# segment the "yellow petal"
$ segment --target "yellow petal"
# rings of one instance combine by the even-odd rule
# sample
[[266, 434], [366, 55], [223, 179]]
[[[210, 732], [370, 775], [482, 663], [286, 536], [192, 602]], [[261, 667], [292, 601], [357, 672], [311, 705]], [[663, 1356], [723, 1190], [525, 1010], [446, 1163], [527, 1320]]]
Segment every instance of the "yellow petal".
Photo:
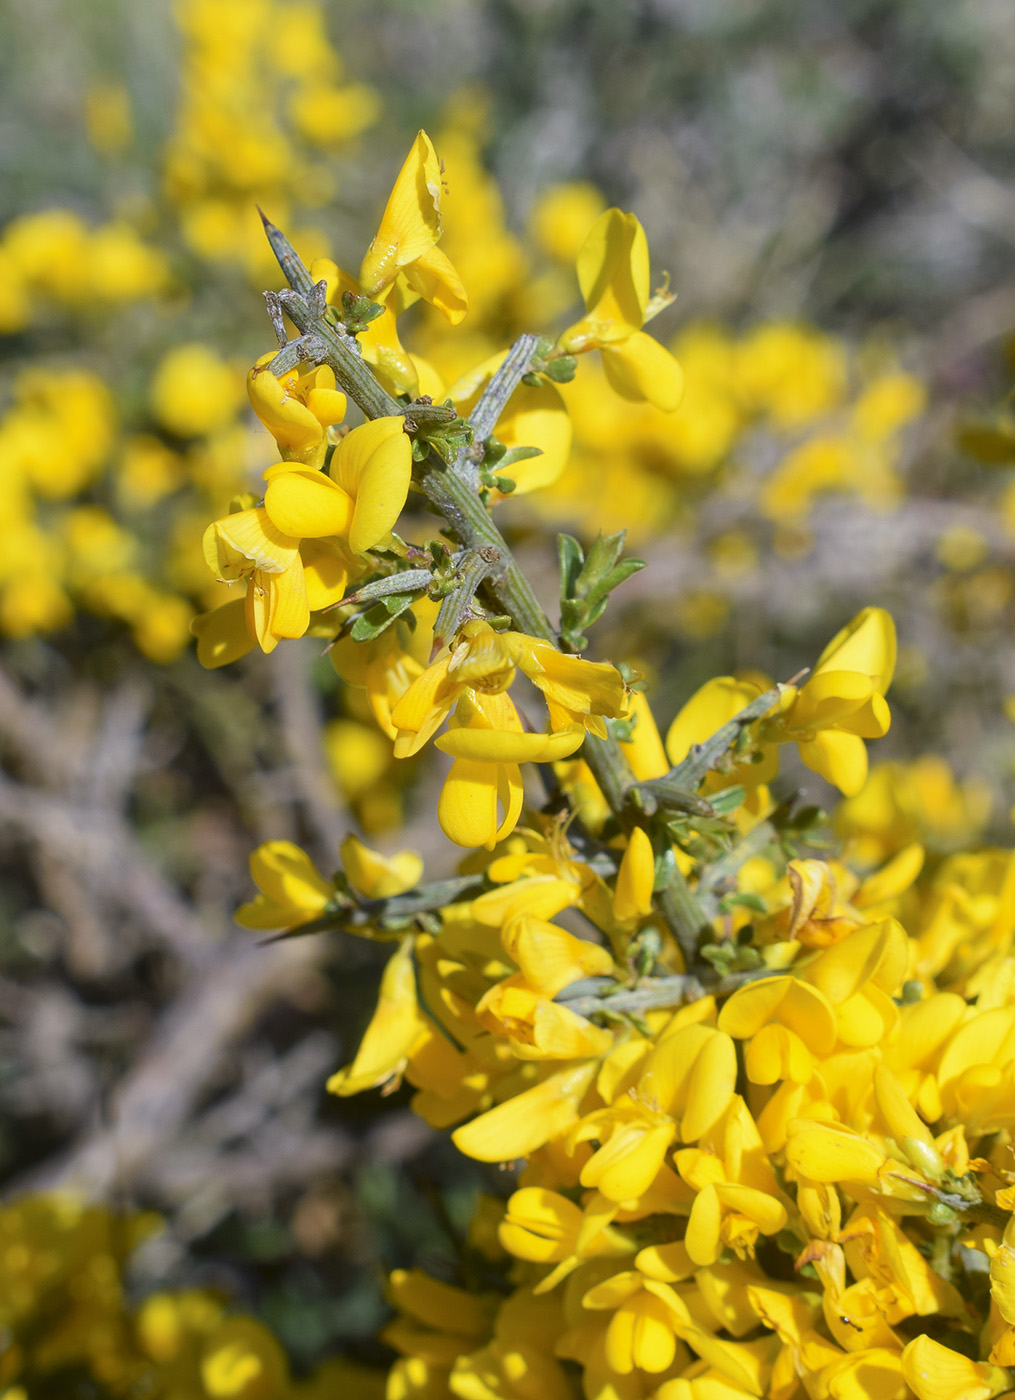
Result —
[[413, 938], [406, 938], [386, 966], [381, 981], [377, 1007], [352, 1064], [334, 1075], [326, 1082], [328, 1091], [341, 1096], [347, 1096], [384, 1083], [400, 1075], [415, 1044], [427, 1033], [428, 1025], [418, 1008], [415, 970], [412, 956]]
[[637, 691], [629, 696], [631, 717], [635, 721], [632, 739], [621, 741], [623, 750], [637, 778], [642, 782], [663, 776], [668, 772], [670, 765], [646, 695]]
[[503, 812], [503, 818], [495, 836], [494, 845], [503, 840], [513, 832], [521, 815], [524, 802], [524, 786], [519, 765], [507, 763], [498, 765], [498, 800]]
[[437, 814], [439, 823], [446, 836], [456, 844], [468, 847], [484, 846], [491, 849], [496, 840], [499, 823], [497, 801], [498, 774], [496, 765], [464, 759], [456, 759], [444, 783], [438, 802]]
[[452, 1140], [461, 1152], [480, 1161], [499, 1162], [528, 1156], [551, 1139], [567, 1131], [577, 1120], [577, 1105], [594, 1080], [597, 1064], [593, 1062], [557, 1072], [542, 1082], [490, 1110], [452, 1133]]
[[269, 482], [265, 493], [264, 508], [276, 528], [291, 536], [311, 538], [346, 534], [353, 517], [353, 502], [347, 493], [320, 471], [296, 471], [281, 472]]
[[680, 1135], [683, 1142], [695, 1142], [710, 1130], [726, 1110], [732, 1099], [736, 1083], [737, 1068], [735, 1047], [729, 1035], [717, 1030], [707, 1041], [694, 1063], [687, 1085], [687, 1107], [680, 1123]]
[[637, 826], [632, 829], [618, 872], [614, 896], [614, 914], [620, 921], [634, 920], [650, 913], [652, 909], [652, 896], [655, 873], [654, 857], [650, 838], [642, 827]]
[[420, 130], [392, 189], [378, 230], [362, 263], [359, 279], [364, 295], [371, 297], [393, 280], [399, 270], [429, 250], [438, 242], [442, 229], [440, 206], [442, 179], [440, 163], [430, 138]]
[[902, 1353], [902, 1375], [918, 1400], [985, 1400], [1000, 1393], [1008, 1384], [1005, 1373], [986, 1363], [979, 1363], [941, 1344], [923, 1333], [907, 1344]]
[[797, 1124], [791, 1124], [786, 1149], [787, 1160], [797, 1173], [816, 1182], [830, 1184], [855, 1181], [874, 1186], [885, 1160], [884, 1153], [867, 1139], [840, 1126], [799, 1120]]
[[439, 658], [412, 681], [393, 709], [391, 719], [396, 728], [420, 735], [420, 744], [413, 748], [412, 753], [435, 732], [451, 709], [462, 689], [448, 678], [452, 657], [450, 653]]
[[896, 631], [892, 617], [882, 608], [870, 607], [863, 610], [833, 638], [823, 651], [814, 669], [814, 674], [829, 669], [857, 671], [877, 679], [877, 690], [882, 694], [889, 688], [894, 672], [897, 653]]
[[583, 1220], [582, 1212], [579, 1207], [558, 1193], [544, 1188], [524, 1188], [515, 1192], [508, 1200], [506, 1213], [498, 1229], [498, 1237], [503, 1247], [516, 1257], [539, 1262], [555, 1262], [564, 1258], [572, 1249]]
[[222, 518], [209, 526], [204, 535], [204, 551], [206, 560], [217, 577], [229, 582], [250, 574], [256, 569], [269, 573], [282, 573], [292, 565], [298, 553], [299, 540], [276, 527], [263, 507], [254, 507]]
[[397, 318], [417, 296], [406, 287], [404, 279], [398, 277], [387, 290], [378, 294], [375, 301], [386, 309], [370, 323], [358, 337], [364, 360], [374, 366], [383, 385], [396, 395], [405, 394], [414, 399], [421, 390], [419, 363], [402, 345], [398, 337]]
[[616, 393], [628, 401], [650, 403], [662, 412], [673, 412], [680, 406], [684, 391], [684, 376], [680, 364], [666, 348], [644, 331], [637, 331], [625, 339], [603, 346], [601, 350], [603, 366], [607, 379]]
[[303, 636], [309, 625], [310, 616], [301, 558], [297, 552], [292, 566], [281, 574], [270, 574], [257, 571], [250, 580], [245, 601], [245, 616], [247, 628], [256, 638], [263, 651], [271, 652], [281, 638], [297, 638]]
[[839, 1006], [858, 993], [869, 988], [871, 984], [892, 995], [898, 992], [908, 970], [909, 945], [906, 933], [897, 920], [889, 918], [859, 928], [838, 943], [820, 953], [807, 967], [806, 980], [821, 991], [833, 1006]]
[[605, 947], [577, 937], [556, 925], [530, 914], [525, 914], [512, 920], [503, 930], [502, 941], [509, 955], [518, 965], [530, 985], [546, 996], [554, 996], [570, 983], [589, 976], [610, 975], [613, 970], [613, 957]]
[[814, 1059], [799, 1036], [784, 1026], [770, 1024], [761, 1028], [750, 1041], [745, 1058], [745, 1067], [748, 1078], [752, 1084], [769, 1085], [784, 1080], [806, 1085], [811, 1078], [814, 1067]]
[[411, 445], [404, 431], [404, 419], [398, 415], [374, 420], [358, 427], [343, 438], [335, 452], [330, 469], [331, 478], [355, 500], [355, 509], [349, 536], [350, 545], [355, 553], [363, 553], [383, 539], [395, 523], [405, 503], [411, 478]]
[[824, 993], [793, 977], [782, 976], [762, 979], [742, 986], [728, 999], [719, 1014], [718, 1027], [736, 1038], [745, 1039], [754, 1035], [768, 1022], [777, 1022], [794, 1031], [815, 1056], [823, 1058], [832, 1053], [836, 1040], [836, 1025], [833, 1007]]
[[331, 540], [305, 540], [301, 546], [301, 554], [304, 566], [304, 576], [309, 608], [314, 611], [326, 608], [340, 601], [347, 591], [350, 573], [350, 557]]
[[316, 908], [322, 900], [326, 902], [334, 892], [331, 883], [321, 876], [307, 854], [293, 842], [282, 840], [265, 842], [254, 850], [249, 859], [250, 873], [256, 884], [267, 896], [280, 903]]
[[874, 692], [874, 681], [862, 672], [828, 669], [814, 675], [799, 692], [789, 714], [789, 723], [802, 728], [819, 728], [832, 727], [845, 718], [854, 714]]
[[559, 733], [545, 734], [518, 733], [460, 727], [452, 729], [435, 740], [435, 747], [450, 755], [479, 763], [555, 762], [575, 752], [585, 740], [585, 726], [575, 725]]
[[558, 652], [552, 645], [515, 633], [503, 634], [518, 666], [546, 696], [564, 709], [578, 715], [600, 715], [616, 717], [623, 713], [626, 705], [626, 692], [622, 677], [614, 666], [604, 663], [594, 663]]
[[572, 1060], [606, 1054], [613, 1045], [613, 1034], [608, 1030], [594, 1025], [565, 1006], [543, 999], [536, 1006], [532, 1024], [532, 1047], [516, 1047], [515, 1052], [526, 1058], [538, 1058]]
[[623, 1375], [635, 1368], [653, 1374], [666, 1370], [673, 1362], [676, 1352], [676, 1341], [671, 1314], [665, 1303], [648, 1292], [643, 1292], [615, 1313], [607, 1329], [605, 1341], [605, 1357], [612, 1369]]
[[468, 309], [468, 295], [457, 271], [441, 249], [433, 246], [404, 267], [404, 276], [411, 287], [427, 302], [439, 310], [450, 324], [457, 325], [465, 316]]
[[907, 1139], [915, 1139], [934, 1151], [934, 1140], [930, 1130], [912, 1107], [898, 1080], [888, 1067], [882, 1064], [877, 1066], [874, 1073], [874, 1092], [879, 1111], [884, 1119], [890, 1134], [901, 1147]]
[[388, 1277], [388, 1291], [392, 1305], [413, 1319], [435, 1330], [453, 1331], [460, 1337], [481, 1336], [488, 1331], [490, 1319], [485, 1299], [465, 1290], [433, 1278], [420, 1269], [396, 1269]]
[[717, 1183], [715, 1189], [720, 1202], [728, 1209], [746, 1217], [756, 1224], [761, 1233], [768, 1235], [775, 1234], [785, 1226], [788, 1218], [786, 1209], [782, 1203], [767, 1193], [739, 1183]]
[[248, 653], [256, 643], [246, 629], [244, 598], [237, 598], [204, 615], [194, 618], [191, 624], [191, 631], [197, 640], [197, 657], [202, 666], [211, 669], [226, 665]]
[[603, 213], [593, 225], [578, 255], [577, 272], [579, 283], [588, 312], [599, 321], [613, 323], [632, 331], [641, 330], [650, 291], [650, 273], [648, 243], [643, 229], [636, 215], [612, 208]]
[[619, 1126], [583, 1167], [580, 1178], [582, 1186], [597, 1189], [610, 1200], [621, 1202], [634, 1201], [650, 1188], [664, 1160], [675, 1133], [675, 1125], [671, 1122], [655, 1125], [638, 1122]]
[[722, 1209], [714, 1184], [706, 1184], [695, 1196], [687, 1226], [684, 1243], [691, 1259], [700, 1266], [710, 1265], [717, 1259], [720, 1251], [720, 1233]]
[[752, 681], [741, 681], [729, 676], [714, 678], [701, 687], [683, 706], [671, 724], [665, 739], [665, 750], [672, 764], [677, 765], [686, 758], [692, 746], [703, 742], [714, 734], [761, 693], [759, 686]]
[[813, 739], [798, 742], [800, 757], [805, 764], [848, 797], [855, 796], [863, 786], [868, 773], [868, 759], [864, 741], [855, 735], [835, 730], [822, 730]]

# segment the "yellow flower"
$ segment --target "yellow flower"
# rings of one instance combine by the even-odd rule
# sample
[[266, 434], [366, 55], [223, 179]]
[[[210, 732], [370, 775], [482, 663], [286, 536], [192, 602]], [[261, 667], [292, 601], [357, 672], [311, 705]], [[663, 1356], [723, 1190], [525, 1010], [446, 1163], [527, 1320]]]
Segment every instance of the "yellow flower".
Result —
[[401, 273], [412, 289], [442, 312], [449, 322], [456, 325], [466, 314], [468, 303], [465, 290], [452, 264], [436, 246], [442, 231], [440, 200], [443, 184], [441, 165], [429, 137], [420, 130], [393, 188], [378, 230], [361, 265], [359, 281], [364, 296], [375, 298]]
[[332, 665], [346, 684], [365, 690], [375, 721], [393, 742], [399, 733], [391, 719], [392, 711], [415, 678], [422, 674], [433, 645], [433, 627], [440, 605], [425, 597], [416, 602], [409, 611], [416, 624], [412, 629], [402, 617], [373, 640], [361, 643], [341, 635], [328, 652]]
[[266, 929], [293, 928], [317, 917], [323, 912], [335, 894], [334, 886], [320, 874], [307, 855], [291, 841], [277, 840], [262, 844], [250, 856], [250, 874], [261, 892], [250, 902], [243, 904], [234, 916], [237, 923], [252, 929]]
[[650, 299], [648, 242], [636, 216], [612, 207], [595, 222], [578, 256], [577, 272], [586, 307], [586, 315], [561, 335], [558, 344], [567, 354], [580, 354], [596, 348], [601, 351], [604, 369], [612, 388], [625, 399], [649, 402], [666, 412], [678, 408], [683, 394], [683, 375], [678, 363], [664, 347], [641, 330], [644, 323], [673, 300], [667, 294]]
[[[623, 681], [615, 667], [564, 655], [548, 643], [515, 632], [496, 633], [486, 622], [467, 622], [454, 649], [448, 647], [410, 686], [393, 711], [392, 721], [402, 732], [396, 742], [396, 756], [404, 757], [419, 751], [467, 691], [491, 695], [503, 693], [513, 681], [516, 666], [545, 694], [553, 732], [572, 731], [576, 723], [601, 736], [607, 732], [602, 717], [622, 714], [626, 696]], [[462, 756], [476, 757], [485, 740], [454, 740], [448, 752], [460, 747]], [[525, 760], [529, 746], [519, 735], [509, 747], [518, 756], [508, 761]], [[576, 745], [556, 755], [563, 758]]]
[[422, 858], [414, 852], [406, 851], [386, 857], [364, 845], [355, 835], [349, 834], [340, 847], [343, 867], [351, 885], [361, 894], [370, 899], [383, 899], [405, 892], [418, 884], [423, 872]]
[[867, 754], [863, 739], [883, 737], [890, 725], [890, 712], [884, 696], [893, 676], [896, 657], [896, 638], [893, 620], [883, 609], [870, 607], [858, 614], [826, 647], [806, 684], [799, 690], [787, 686], [782, 694], [777, 716], [763, 726], [764, 736], [796, 741], [802, 761], [849, 797], [859, 792], [867, 777]]
[[276, 440], [283, 457], [317, 467], [323, 460], [326, 448], [328, 426], [342, 422], [346, 412], [346, 396], [335, 388], [334, 372], [327, 366], [318, 366], [301, 375], [296, 368], [278, 377], [267, 369], [277, 351], [260, 356], [247, 376], [247, 390], [254, 412]]
[[264, 511], [277, 529], [296, 538], [342, 537], [355, 554], [363, 554], [386, 538], [404, 506], [411, 476], [411, 446], [401, 416], [379, 418], [355, 428], [343, 438], [336, 449], [327, 475], [313, 468], [283, 462], [267, 469]]
[[156, 420], [179, 438], [204, 435], [224, 427], [233, 420], [242, 399], [242, 388], [239, 375], [206, 345], [194, 343], [177, 346], [163, 357], [152, 380], [149, 397]]
[[[521, 812], [524, 795], [519, 762], [553, 762], [575, 751], [584, 741], [585, 729], [579, 724], [549, 735], [524, 733], [518, 713], [507, 694], [485, 694], [469, 689], [460, 698], [446, 734], [436, 739], [434, 746], [456, 759], [444, 783], [438, 805], [438, 820], [446, 835], [458, 845], [492, 848], [514, 830]], [[498, 802], [504, 811], [503, 819], [498, 821]]]
[[332, 1075], [326, 1086], [329, 1092], [343, 1097], [382, 1085], [397, 1087], [413, 1049], [429, 1032], [429, 1023], [419, 1008], [416, 989], [416, 974], [413, 959], [413, 937], [404, 939], [386, 966], [381, 981], [376, 1009], [352, 1064]]

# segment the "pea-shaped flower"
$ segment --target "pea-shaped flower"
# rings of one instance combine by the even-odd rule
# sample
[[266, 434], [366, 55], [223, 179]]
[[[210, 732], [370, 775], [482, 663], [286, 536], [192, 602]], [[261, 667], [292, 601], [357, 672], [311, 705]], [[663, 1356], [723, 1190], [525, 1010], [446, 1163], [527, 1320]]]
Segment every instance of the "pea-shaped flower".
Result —
[[411, 477], [411, 446], [400, 415], [376, 419], [350, 431], [339, 443], [332, 458], [329, 474], [293, 463], [281, 463], [267, 470], [264, 509], [273, 526], [287, 536], [306, 538], [337, 536], [346, 540], [354, 553], [361, 555], [385, 539], [405, 504]]
[[578, 256], [577, 274], [586, 307], [586, 315], [562, 334], [558, 344], [564, 352], [575, 355], [599, 348], [605, 373], [613, 389], [625, 399], [649, 402], [666, 412], [678, 408], [683, 394], [683, 375], [680, 365], [661, 344], [642, 330], [643, 324], [673, 300], [666, 294], [650, 297], [649, 251], [644, 230], [635, 215], [612, 207], [595, 222]]
[[327, 441], [327, 427], [342, 422], [346, 412], [346, 395], [335, 388], [335, 376], [330, 367], [321, 365], [301, 374], [295, 369], [280, 376], [274, 375], [267, 367], [275, 357], [274, 351], [260, 357], [248, 374], [247, 388], [252, 407], [260, 420], [275, 439], [283, 456], [287, 459], [318, 466], [323, 462]]

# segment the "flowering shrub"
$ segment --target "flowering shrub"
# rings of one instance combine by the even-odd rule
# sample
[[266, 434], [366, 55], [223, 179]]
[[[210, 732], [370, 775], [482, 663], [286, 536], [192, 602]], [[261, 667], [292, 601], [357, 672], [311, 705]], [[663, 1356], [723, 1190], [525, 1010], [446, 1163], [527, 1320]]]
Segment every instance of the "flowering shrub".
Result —
[[249, 1316], [227, 1315], [222, 1300], [210, 1289], [152, 1293], [138, 1305], [129, 1300], [123, 1270], [130, 1253], [158, 1228], [157, 1216], [123, 1216], [56, 1195], [27, 1197], [0, 1211], [0, 1323], [4, 1337], [0, 1379], [4, 1400], [39, 1400], [80, 1395], [122, 1397], [146, 1394], [190, 1400], [317, 1400], [340, 1394], [368, 1397], [372, 1393], [360, 1367], [329, 1362], [307, 1380], [293, 1380], [283, 1351], [268, 1329]]
[[[414, 1087], [413, 1108], [471, 1158], [515, 1167], [506, 1197], [481, 1201], [454, 1281], [398, 1270], [389, 1283], [397, 1315], [383, 1336], [400, 1356], [389, 1373], [388, 1400], [584, 1395], [586, 1400], [919, 1396], [920, 1400], [968, 1400], [1009, 1390], [1015, 1360], [1010, 856], [983, 850], [925, 866], [923, 831], [942, 818], [928, 801], [926, 817], [906, 826], [906, 774], [880, 773], [880, 803], [867, 786], [867, 744], [887, 731], [887, 693], [897, 661], [889, 614], [868, 606], [831, 640], [808, 672], [779, 684], [763, 676], [724, 676], [705, 683], [662, 731], [632, 671], [577, 656], [611, 594], [639, 565], [623, 556], [623, 534], [600, 537], [586, 554], [571, 536], [561, 535], [559, 629], [543, 613], [494, 521], [497, 504], [514, 490], [548, 486], [562, 449], [546, 426], [562, 412], [558, 384], [582, 383], [586, 350], [599, 349], [608, 384], [620, 397], [672, 410], [681, 388], [677, 362], [641, 328], [651, 307], [647, 247], [635, 216], [607, 210], [595, 222], [577, 258], [586, 316], [555, 340], [528, 335], [445, 390], [434, 367], [403, 348], [395, 322], [412, 297], [424, 297], [454, 325], [466, 304], [455, 266], [440, 252], [442, 169], [422, 132], [404, 166], [357, 280], [329, 262], [306, 269], [283, 234], [269, 224], [268, 235], [291, 288], [274, 300], [280, 350], [258, 361], [248, 387], [281, 459], [265, 471], [261, 501], [242, 500], [206, 532], [205, 554], [217, 577], [245, 581], [247, 594], [197, 622], [200, 654], [209, 666], [309, 631], [332, 638], [339, 673], [355, 672], [398, 759], [430, 739], [453, 758], [436, 813], [446, 834], [464, 848], [460, 876], [428, 886], [409, 852], [385, 859], [350, 837], [339, 874], [328, 880], [297, 845], [263, 844], [251, 859], [260, 894], [238, 914], [241, 924], [302, 932], [335, 929], [396, 943], [382, 977], [377, 1008], [354, 1058], [327, 1085], [334, 1094]], [[849, 836], [841, 857], [823, 839], [820, 815], [772, 797], [782, 746], [848, 797], [840, 828]], [[874, 440], [893, 430], [919, 402], [912, 383], [888, 375], [852, 408], [853, 430]], [[818, 353], [783, 330], [755, 349], [756, 389], [779, 409], [779, 358]], [[816, 360], [810, 414], [841, 404], [843, 367], [833, 353]], [[783, 514], [810, 467], [786, 467], [767, 504]], [[520, 672], [546, 702], [544, 717], [519, 709], [508, 690]], [[420, 538], [416, 496], [444, 516], [443, 536]], [[542, 788], [526, 807], [523, 765], [538, 763]], [[336, 430], [351, 399], [368, 421]], [[581, 391], [565, 388], [580, 440]]]
[[[359, 262], [346, 267], [312, 228], [292, 235], [265, 217], [266, 243], [250, 217], [254, 192], [289, 228], [309, 189], [327, 194], [324, 155], [368, 126], [377, 97], [345, 79], [316, 5], [196, 0], [179, 8], [187, 43], [177, 129], [167, 147], [161, 197], [174, 216], [166, 248], [120, 218], [94, 227], [62, 209], [14, 219], [0, 239], [0, 331], [27, 334], [35, 318], [101, 318], [127, 302], [160, 306], [182, 297], [168, 245], [182, 256], [258, 278], [273, 252], [289, 287], [267, 295], [278, 344], [246, 369], [246, 397], [263, 431], [252, 449], [244, 427], [243, 372], [198, 338], [158, 356], [142, 407], [121, 393], [115, 378], [39, 361], [17, 379], [0, 427], [11, 515], [0, 597], [0, 627], [9, 637], [48, 633], [69, 625], [77, 608], [126, 626], [141, 653], [171, 663], [192, 633], [209, 669], [308, 635], [321, 639], [348, 700], [326, 737], [332, 766], [367, 831], [397, 823], [401, 763], [432, 745], [450, 758], [435, 815], [463, 856], [454, 877], [429, 883], [414, 852], [383, 855], [349, 835], [336, 874], [321, 873], [297, 843], [263, 842], [250, 858], [257, 893], [236, 920], [258, 932], [334, 932], [390, 944], [375, 1011], [349, 1064], [331, 1076], [336, 1096], [410, 1085], [412, 1107], [467, 1158], [503, 1166], [505, 1189], [478, 1202], [453, 1278], [396, 1269], [383, 1339], [398, 1357], [384, 1378], [330, 1362], [316, 1376], [294, 1380], [277, 1341], [206, 1291], [157, 1294], [135, 1305], [120, 1271], [145, 1221], [33, 1197], [0, 1215], [0, 1400], [81, 1394], [247, 1397], [386, 1396], [388, 1400], [972, 1400], [1012, 1389], [1015, 1369], [1012, 939], [1015, 929], [1012, 853], [978, 845], [985, 800], [974, 783], [960, 787], [935, 758], [868, 769], [868, 746], [891, 724], [887, 695], [898, 661], [895, 625], [877, 605], [845, 622], [794, 677], [715, 676], [666, 714], [631, 665], [582, 656], [614, 592], [642, 567], [624, 543], [656, 539], [703, 498], [735, 488], [735, 456], [764, 438], [771, 468], [739, 503], [797, 557], [809, 547], [808, 520], [817, 497], [852, 492], [874, 509], [894, 506], [905, 491], [900, 467], [908, 427], [924, 412], [925, 387], [884, 352], [855, 351], [805, 325], [688, 326], [666, 346], [645, 329], [673, 298], [652, 286], [646, 234], [587, 185], [544, 195], [533, 215], [534, 254], [509, 231], [478, 157], [477, 112], [453, 104], [439, 147], [419, 132]], [[559, 619], [554, 623], [497, 524], [507, 501], [518, 521], [562, 520], [599, 536], [558, 535]], [[843, 794], [832, 824], [774, 790], [783, 750]], [[130, 124], [116, 93], [97, 94], [90, 115], [95, 145], [115, 150]], [[716, 537], [721, 568], [751, 570], [757, 556], [749, 534]], [[570, 263], [585, 307], [565, 328]], [[963, 569], [977, 542], [953, 537], [946, 553]], [[448, 181], [461, 202], [444, 238]]]

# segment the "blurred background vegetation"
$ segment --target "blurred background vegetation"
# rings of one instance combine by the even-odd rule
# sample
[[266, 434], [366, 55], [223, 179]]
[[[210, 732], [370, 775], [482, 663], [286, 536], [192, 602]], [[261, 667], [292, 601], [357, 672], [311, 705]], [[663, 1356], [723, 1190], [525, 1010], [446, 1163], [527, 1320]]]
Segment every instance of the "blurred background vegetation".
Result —
[[[787, 679], [860, 607], [879, 602], [896, 615], [902, 647], [892, 733], [872, 757], [908, 762], [934, 752], [951, 766], [923, 770], [947, 813], [929, 841], [1011, 840], [1015, 431], [1007, 407], [1015, 310], [1015, 32], [1006, 0], [774, 0], [521, 0], [168, 1], [5, 4], [0, 52], [0, 312], [3, 383], [0, 466], [13, 519], [1, 579], [0, 776], [0, 1166], [8, 1195], [59, 1184], [162, 1213], [168, 1226], [141, 1254], [142, 1282], [218, 1288], [271, 1323], [301, 1365], [346, 1345], [367, 1358], [384, 1309], [381, 1268], [423, 1261], [438, 1272], [480, 1189], [504, 1189], [408, 1113], [406, 1094], [329, 1102], [323, 1079], [350, 1056], [371, 1006], [380, 959], [372, 946], [312, 938], [265, 949], [231, 925], [231, 910], [250, 893], [245, 859], [257, 840], [299, 838], [326, 869], [349, 828], [387, 849], [417, 848], [437, 876], [456, 860], [431, 820], [437, 773], [420, 762], [395, 771], [359, 693], [342, 686], [314, 638], [224, 671], [202, 672], [187, 641], [190, 616], [220, 599], [200, 557], [200, 529], [271, 460], [245, 409], [242, 373], [272, 342], [259, 288], [276, 285], [253, 204], [288, 226], [302, 252], [356, 266], [411, 137], [424, 125], [448, 160], [447, 243], [476, 303], [468, 349], [446, 350], [426, 319], [415, 333], [446, 381], [521, 330], [566, 323], [577, 245], [597, 211], [612, 203], [637, 212], [678, 300], [652, 327], [686, 361], [689, 396], [678, 417], [597, 408], [596, 379], [578, 377], [575, 458], [546, 503], [505, 502], [504, 519], [544, 598], [554, 597], [552, 529], [627, 528], [649, 567], [626, 585], [593, 639], [595, 657], [632, 661], [651, 676], [662, 724], [707, 676], [747, 666]], [[454, 244], [484, 244], [470, 272]], [[794, 775], [818, 801], [817, 779]]]

